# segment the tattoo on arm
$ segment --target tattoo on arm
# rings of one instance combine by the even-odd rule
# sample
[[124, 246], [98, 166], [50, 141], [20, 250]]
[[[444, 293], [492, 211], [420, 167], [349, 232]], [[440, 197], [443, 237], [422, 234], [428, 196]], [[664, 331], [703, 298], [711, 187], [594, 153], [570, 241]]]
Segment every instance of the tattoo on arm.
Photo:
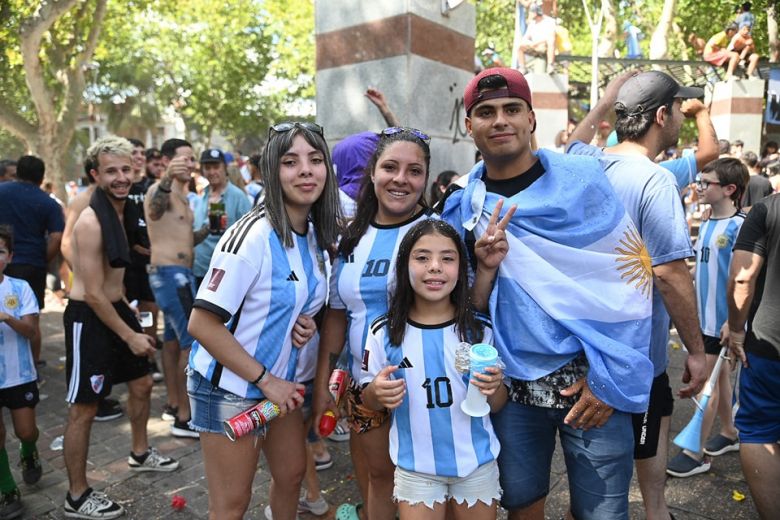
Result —
[[149, 217], [153, 220], [158, 220], [162, 217], [169, 206], [170, 197], [170, 193], [172, 182], [172, 178], [163, 177], [154, 193], [149, 201]]
[[209, 235], [209, 230], [208, 226], [204, 226], [198, 230], [193, 232], [193, 245], [197, 245], [205, 240]]

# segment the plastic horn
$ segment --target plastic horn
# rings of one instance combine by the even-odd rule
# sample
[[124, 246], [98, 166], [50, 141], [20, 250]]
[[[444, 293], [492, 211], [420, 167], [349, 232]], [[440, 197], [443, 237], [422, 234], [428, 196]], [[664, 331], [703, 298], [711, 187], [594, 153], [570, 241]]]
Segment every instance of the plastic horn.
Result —
[[694, 453], [699, 453], [701, 450], [701, 432], [703, 417], [710, 398], [712, 394], [714, 385], [718, 378], [723, 360], [726, 359], [727, 347], [722, 347], [710, 377], [705, 386], [701, 398], [698, 402], [693, 398], [697, 408], [691, 420], [688, 424], [675, 438], [673, 442], [680, 447]]

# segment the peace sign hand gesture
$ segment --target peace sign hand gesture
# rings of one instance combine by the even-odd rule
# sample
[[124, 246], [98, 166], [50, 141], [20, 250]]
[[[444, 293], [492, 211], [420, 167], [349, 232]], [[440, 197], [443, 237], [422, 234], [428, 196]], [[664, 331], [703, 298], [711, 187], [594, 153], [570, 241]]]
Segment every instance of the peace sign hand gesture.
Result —
[[474, 248], [474, 253], [481, 267], [490, 270], [495, 270], [506, 256], [509, 248], [506, 238], [506, 229], [517, 208], [517, 205], [512, 205], [501, 220], [497, 221], [503, 206], [504, 199], [500, 199], [496, 205], [491, 216], [488, 226], [485, 232], [476, 242]]

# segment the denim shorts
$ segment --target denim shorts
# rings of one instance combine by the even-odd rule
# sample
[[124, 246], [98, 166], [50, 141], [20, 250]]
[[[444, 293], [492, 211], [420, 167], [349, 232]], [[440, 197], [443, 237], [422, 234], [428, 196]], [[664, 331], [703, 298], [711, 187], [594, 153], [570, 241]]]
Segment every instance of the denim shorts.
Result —
[[164, 314], [164, 320], [165, 328], [163, 337], [164, 341], [178, 340], [181, 349], [190, 348], [194, 340], [187, 330], [189, 319], [195, 296], [195, 280], [191, 270], [185, 267], [172, 265], [168, 266], [162, 266], [148, 265], [149, 280], [156, 302]]
[[[191, 419], [189, 424], [192, 429], [199, 432], [224, 433], [224, 421], [259, 403], [259, 400], [244, 398], [212, 385], [210, 381], [188, 366], [186, 372], [188, 376], [187, 383], [187, 392], [189, 397], [191, 410]], [[262, 434], [262, 429], [255, 430], [258, 435]]]
[[493, 426], [502, 446], [498, 459], [502, 492], [502, 506], [510, 511], [527, 507], [546, 496], [549, 491], [551, 463], [555, 445], [556, 431], [560, 436], [568, 475], [572, 513], [579, 520], [628, 519], [628, 493], [633, 470], [634, 439], [630, 414], [615, 411], [604, 426], [585, 431], [566, 426], [563, 421], [570, 409], [556, 409], [531, 406], [509, 401], [500, 412], [492, 416]]
[[394, 499], [413, 505], [423, 503], [433, 510], [435, 503], [445, 503], [452, 498], [459, 504], [464, 502], [471, 508], [478, 500], [488, 505], [500, 499], [501, 491], [499, 484], [499, 470], [496, 462], [492, 461], [479, 467], [470, 474], [464, 477], [443, 477], [413, 472], [396, 467], [394, 478]]

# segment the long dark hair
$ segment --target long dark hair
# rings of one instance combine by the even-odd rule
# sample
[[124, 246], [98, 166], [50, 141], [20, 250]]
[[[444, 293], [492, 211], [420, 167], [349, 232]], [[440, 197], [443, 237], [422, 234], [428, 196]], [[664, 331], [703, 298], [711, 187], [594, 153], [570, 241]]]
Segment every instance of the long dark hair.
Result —
[[[425, 172], [426, 186], [428, 181], [430, 166], [430, 149], [427, 143], [411, 132], [404, 130], [391, 135], [380, 134], [380, 138], [376, 149], [367, 163], [362, 180], [360, 190], [356, 204], [357, 208], [354, 218], [347, 227], [339, 246], [339, 254], [346, 257], [351, 254], [365, 233], [370, 223], [375, 219], [379, 204], [371, 177], [379, 158], [386, 149], [394, 143], [403, 141], [413, 143], [419, 146], [423, 152], [425, 161]], [[425, 199], [424, 189], [417, 204], [427, 208]]]
[[282, 156], [290, 149], [295, 138], [300, 135], [314, 148], [323, 154], [327, 170], [325, 185], [322, 193], [312, 206], [310, 212], [310, 217], [315, 229], [318, 246], [322, 249], [326, 249], [336, 241], [340, 230], [338, 224], [342, 220], [335, 176], [328, 147], [324, 137], [301, 126], [296, 126], [290, 130], [282, 132], [271, 132], [262, 155], [261, 166], [265, 188], [265, 200], [262, 209], [259, 205], [252, 209], [258, 214], [264, 211], [272, 226], [281, 239], [285, 247], [293, 247], [292, 228], [284, 204], [283, 191], [279, 175]]
[[425, 219], [414, 225], [406, 234], [400, 244], [395, 266], [396, 286], [390, 299], [387, 316], [390, 341], [392, 345], [399, 346], [403, 341], [410, 310], [415, 300], [415, 293], [412, 288], [409, 273], [409, 261], [411, 252], [417, 242], [425, 235], [438, 234], [453, 241], [457, 249], [459, 261], [457, 282], [449, 297], [455, 308], [455, 322], [456, 330], [461, 340], [473, 343], [481, 342], [483, 335], [483, 326], [476, 318], [470, 300], [468, 284], [466, 247], [456, 230], [443, 220], [433, 219]]

